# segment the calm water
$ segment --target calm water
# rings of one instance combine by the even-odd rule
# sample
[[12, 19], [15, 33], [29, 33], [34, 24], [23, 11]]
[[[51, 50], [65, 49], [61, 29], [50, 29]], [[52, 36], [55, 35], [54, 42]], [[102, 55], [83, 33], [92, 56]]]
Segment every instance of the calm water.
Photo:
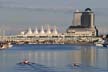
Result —
[[[0, 72], [108, 72], [108, 48], [100, 48], [93, 46], [89, 46], [71, 45], [13, 45], [15, 46], [11, 48], [6, 50], [1, 50], [0, 53]], [[19, 64], [17, 64], [25, 59], [28, 59], [29, 61], [35, 63], [33, 64], [23, 65]], [[79, 67], [75, 67], [71, 66], [75, 63], [76, 63], [80, 65]]]

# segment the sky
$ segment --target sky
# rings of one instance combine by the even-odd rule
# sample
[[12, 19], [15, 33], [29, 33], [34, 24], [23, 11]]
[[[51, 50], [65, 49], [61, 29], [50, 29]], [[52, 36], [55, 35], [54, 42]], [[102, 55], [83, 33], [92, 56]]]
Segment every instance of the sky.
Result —
[[53, 29], [53, 25], [56, 25], [59, 29], [60, 32], [65, 32], [66, 28], [72, 24], [72, 15], [75, 9], [85, 10], [83, 9], [88, 8], [92, 8], [96, 15], [96, 23], [95, 23], [98, 28], [99, 28], [101, 34], [102, 33], [108, 33], [107, 31], [108, 23], [108, 13], [107, 15], [108, 7], [108, 0], [0, 0], [0, 30], [2, 31], [3, 29], [7, 31], [5, 32], [9, 34], [12, 33], [16, 33], [22, 30], [26, 29], [31, 26], [32, 28], [36, 28], [34, 26], [40, 27], [41, 25], [50, 24]]
[[108, 0], [0, 0], [1, 7], [2, 6], [8, 6], [19, 7], [23, 7], [38, 8], [83, 8], [87, 7], [96, 8], [107, 8], [108, 6], [107, 7]]

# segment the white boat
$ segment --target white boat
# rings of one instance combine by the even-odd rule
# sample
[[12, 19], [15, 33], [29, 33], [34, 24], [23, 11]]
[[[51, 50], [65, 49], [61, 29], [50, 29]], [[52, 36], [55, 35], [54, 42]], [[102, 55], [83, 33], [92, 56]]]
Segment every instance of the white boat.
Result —
[[105, 40], [100, 40], [97, 42], [95, 42], [96, 47], [97, 46], [104, 47], [108, 47], [107, 43], [106, 45], [105, 42]]
[[18, 65], [29, 65], [36, 64], [28, 61], [29, 60], [25, 60], [19, 63], [16, 64]]
[[98, 44], [100, 43], [96, 44], [96, 46], [103, 47], [108, 47], [108, 45], [102, 44]]
[[100, 43], [96, 43], [96, 46], [102, 46], [104, 45]]
[[0, 45], [0, 49], [5, 49], [9, 48], [13, 46], [11, 43], [1, 43]]

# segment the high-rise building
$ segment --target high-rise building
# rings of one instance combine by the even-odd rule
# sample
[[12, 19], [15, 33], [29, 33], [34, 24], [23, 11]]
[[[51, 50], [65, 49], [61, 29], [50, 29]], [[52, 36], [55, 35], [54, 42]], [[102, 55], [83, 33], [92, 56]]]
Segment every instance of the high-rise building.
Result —
[[88, 9], [84, 9], [86, 10], [82, 12], [78, 10], [75, 11], [73, 15], [73, 26], [77, 26], [90, 27], [94, 27], [94, 18], [95, 16], [93, 11], [89, 8], [86, 8]]
[[86, 8], [84, 12], [82, 12], [81, 19], [81, 26], [87, 27], [89, 28], [93, 27], [92, 28], [96, 27], [94, 25], [94, 12], [91, 12], [93, 11], [89, 8], [87, 8], [87, 10]]
[[89, 8], [86, 8], [85, 11], [82, 11], [76, 10], [73, 15], [73, 25], [69, 26], [68, 30], [67, 28], [67, 33], [68, 33], [74, 36], [97, 36], [98, 35], [98, 31], [94, 23], [95, 23], [95, 15], [93, 11]]
[[74, 26], [80, 26], [81, 24], [81, 17], [82, 13], [78, 10], [76, 10], [73, 15], [73, 22], [72, 22]]

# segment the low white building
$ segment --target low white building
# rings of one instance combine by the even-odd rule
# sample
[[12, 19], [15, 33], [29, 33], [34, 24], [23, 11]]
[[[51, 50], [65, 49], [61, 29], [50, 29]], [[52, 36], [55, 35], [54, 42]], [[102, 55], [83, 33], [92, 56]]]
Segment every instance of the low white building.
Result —
[[90, 28], [83, 28], [77, 27], [79, 28], [75, 27], [71, 27], [67, 29], [67, 33], [72, 36], [96, 36], [96, 29]]

